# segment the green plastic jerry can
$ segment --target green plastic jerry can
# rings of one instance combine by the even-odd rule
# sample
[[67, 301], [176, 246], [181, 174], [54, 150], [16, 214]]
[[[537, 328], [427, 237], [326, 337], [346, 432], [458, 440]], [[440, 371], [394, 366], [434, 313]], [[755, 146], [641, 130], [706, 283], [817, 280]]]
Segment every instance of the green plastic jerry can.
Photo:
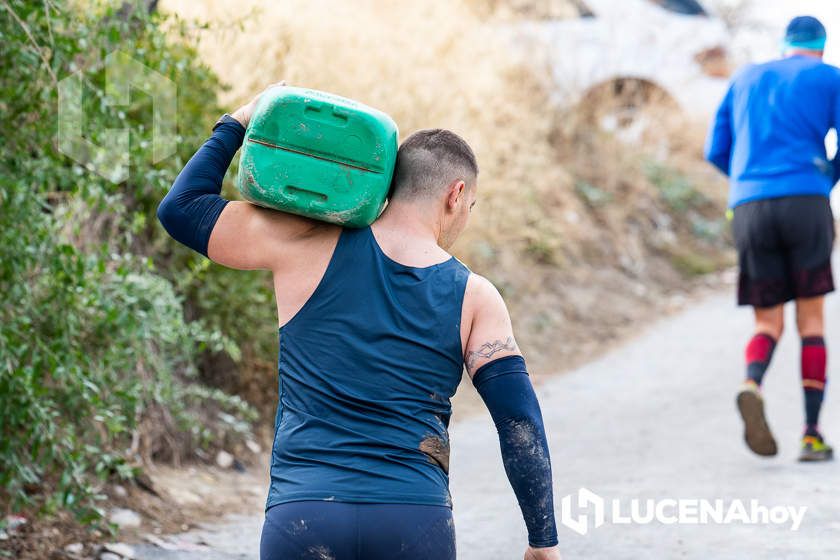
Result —
[[238, 174], [238, 188], [245, 199], [257, 205], [350, 227], [364, 227], [373, 222], [381, 212], [390, 186], [396, 158], [398, 133], [396, 123], [384, 113], [351, 100], [316, 90], [290, 87], [278, 87], [263, 94], [255, 109], [245, 135]]

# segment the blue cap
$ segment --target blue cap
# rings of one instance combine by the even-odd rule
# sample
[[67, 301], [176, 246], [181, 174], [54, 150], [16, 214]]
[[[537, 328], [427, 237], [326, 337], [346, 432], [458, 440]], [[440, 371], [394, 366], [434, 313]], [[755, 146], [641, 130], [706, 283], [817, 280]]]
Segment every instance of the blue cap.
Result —
[[822, 23], [816, 18], [811, 16], [801, 16], [793, 19], [789, 24], [786, 31], [785, 42], [788, 47], [810, 50], [824, 50], [826, 42], [827, 36], [826, 30]]

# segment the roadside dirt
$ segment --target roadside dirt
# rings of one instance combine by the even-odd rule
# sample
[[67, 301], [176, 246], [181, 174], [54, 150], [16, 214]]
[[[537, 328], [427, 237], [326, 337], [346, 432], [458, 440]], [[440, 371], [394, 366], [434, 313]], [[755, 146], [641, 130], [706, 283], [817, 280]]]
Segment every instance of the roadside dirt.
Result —
[[[108, 498], [102, 506], [109, 516], [116, 511], [121, 510], [136, 513], [139, 524], [109, 531], [107, 527], [97, 529], [81, 527], [65, 513], [48, 520], [28, 515], [21, 516], [26, 520], [17, 530], [8, 532], [6, 540], [0, 541], [0, 558], [31, 559], [86, 559], [99, 557], [102, 544], [117, 542], [129, 543], [148, 542], [154, 544], [166, 541], [161, 536], [185, 532], [229, 514], [258, 511], [264, 502], [268, 465], [267, 459], [262, 452], [253, 463], [238, 470], [195, 464], [180, 468], [167, 465], [150, 465], [144, 471], [143, 484], [110, 484], [105, 489]], [[65, 548], [79, 542], [83, 548], [76, 554], [69, 554]], [[167, 541], [174, 547], [180, 546], [177, 541]]]

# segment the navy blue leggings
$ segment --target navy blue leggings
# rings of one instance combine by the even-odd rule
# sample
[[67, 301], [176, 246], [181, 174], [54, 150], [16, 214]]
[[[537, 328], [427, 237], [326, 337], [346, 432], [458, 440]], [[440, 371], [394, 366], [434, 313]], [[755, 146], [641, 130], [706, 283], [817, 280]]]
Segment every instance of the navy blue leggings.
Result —
[[317, 501], [303, 501], [276, 505], [267, 510], [261, 538], [260, 560], [455, 560], [455, 534], [451, 509], [447, 507], [401, 504], [363, 504]]

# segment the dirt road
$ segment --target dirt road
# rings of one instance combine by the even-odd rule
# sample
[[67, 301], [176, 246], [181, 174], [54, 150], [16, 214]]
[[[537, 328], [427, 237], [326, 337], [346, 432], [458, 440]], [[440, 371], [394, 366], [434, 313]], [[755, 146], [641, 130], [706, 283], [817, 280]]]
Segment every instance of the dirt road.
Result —
[[[735, 310], [730, 293], [703, 299], [679, 315], [659, 323], [597, 361], [541, 384], [539, 391], [549, 434], [554, 468], [556, 507], [560, 517], [562, 497], [574, 493], [570, 519], [589, 514], [588, 534], [582, 535], [561, 524], [560, 540], [565, 560], [578, 559], [824, 559], [840, 557], [840, 463], [800, 465], [795, 461], [802, 421], [798, 341], [792, 327], [779, 345], [764, 385], [770, 421], [781, 448], [778, 458], [762, 459], [750, 455], [741, 442], [740, 421], [734, 408], [734, 392], [742, 375], [742, 348], [751, 322], [748, 310]], [[520, 559], [525, 543], [524, 527], [502, 469], [495, 432], [486, 413], [453, 425], [452, 489], [460, 560]], [[257, 558], [261, 522], [260, 511], [181, 538], [208, 543], [211, 549], [188, 553], [143, 546], [138, 549], [139, 559], [171, 560]], [[840, 443], [840, 398], [830, 384], [822, 422], [828, 437]], [[578, 508], [577, 491], [583, 486], [607, 501], [605, 524], [594, 528], [594, 506]], [[641, 499], [640, 512], [648, 512], [646, 499], [657, 499], [663, 514], [650, 523], [622, 523], [631, 512], [633, 498]], [[733, 518], [725, 524], [711, 514], [701, 524], [696, 500], [705, 500]], [[782, 519], [783, 506], [807, 506], [799, 530], [791, 530], [793, 519]], [[840, 331], [840, 299], [829, 299], [828, 332]], [[748, 524], [730, 507], [737, 498], [751, 515], [754, 505], [760, 507], [756, 516], [745, 520], [769, 523]], [[840, 337], [829, 337], [829, 363], [840, 360]], [[695, 523], [672, 523], [684, 505], [682, 520]], [[611, 517], [617, 512], [611, 501], [618, 500], [619, 518]], [[829, 378], [838, 368], [829, 366]]]

